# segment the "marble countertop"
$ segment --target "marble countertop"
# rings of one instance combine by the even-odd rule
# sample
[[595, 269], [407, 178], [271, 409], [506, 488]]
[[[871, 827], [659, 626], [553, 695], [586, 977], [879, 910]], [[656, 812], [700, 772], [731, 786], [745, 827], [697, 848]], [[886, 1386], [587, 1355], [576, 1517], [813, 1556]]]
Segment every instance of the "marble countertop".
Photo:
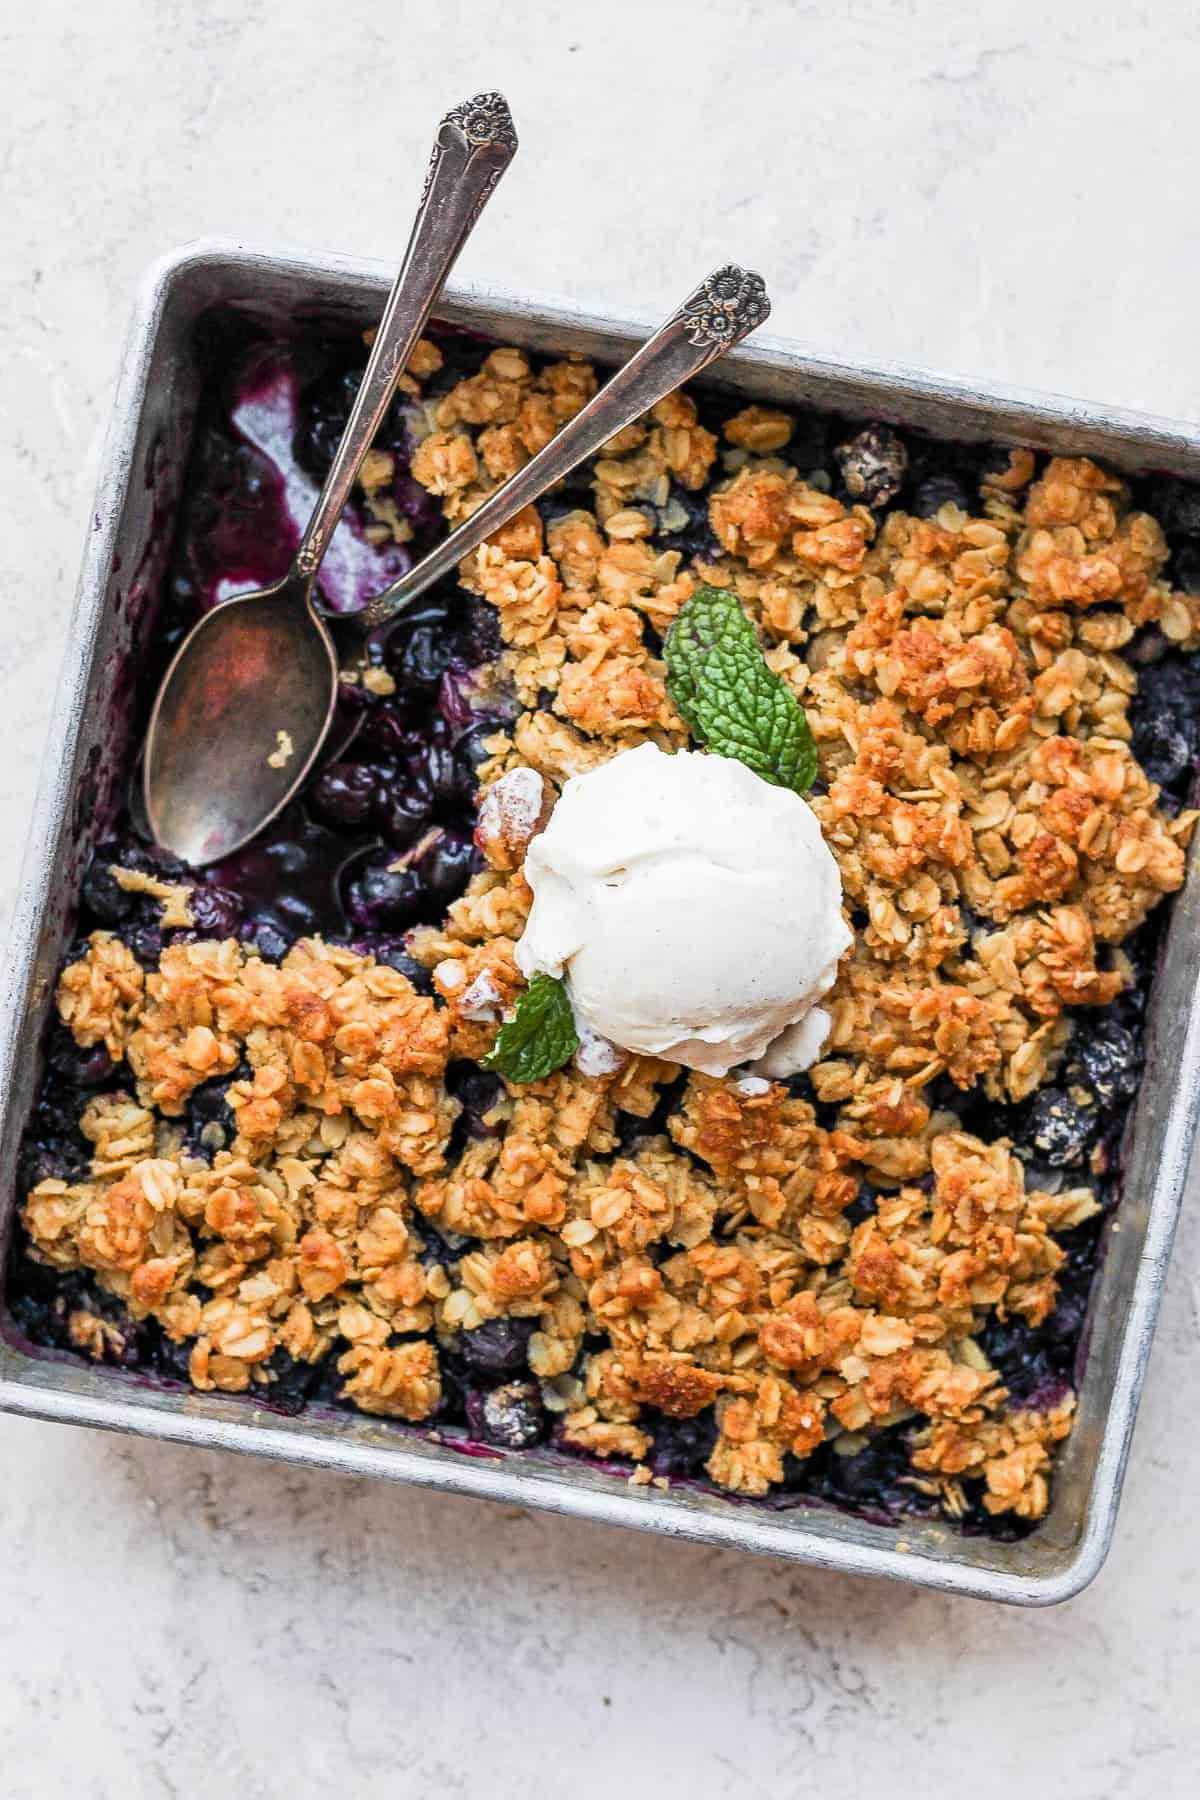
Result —
[[[837, 352], [904, 360], [1191, 417], [1200, 416], [1193, 116], [1200, 72], [1200, 17], [1188, 0], [1013, 0], [999, 8], [950, 8], [936, 0], [726, 0], [506, 6], [366, 0], [44, 0], [5, 12], [0, 337], [4, 529], [0, 901], [10, 904], [130, 294], [147, 261], [175, 242], [210, 233], [398, 256], [436, 111], [484, 85], [507, 91], [526, 146], [462, 260], [462, 274], [664, 311], [709, 264], [732, 256], [766, 272], [776, 301], [772, 328]], [[1089, 1592], [1051, 1613], [1015, 1612], [428, 1494], [0, 1418], [0, 1800], [175, 1796], [570, 1794], [577, 1800], [670, 1788], [709, 1797], [791, 1796], [816, 1778], [840, 1795], [1054, 1794], [1056, 1800], [1171, 1800], [1191, 1790], [1200, 1745], [1197, 1490], [1200, 1485], [1200, 1221], [1191, 1205], [1174, 1259], [1113, 1558]]]

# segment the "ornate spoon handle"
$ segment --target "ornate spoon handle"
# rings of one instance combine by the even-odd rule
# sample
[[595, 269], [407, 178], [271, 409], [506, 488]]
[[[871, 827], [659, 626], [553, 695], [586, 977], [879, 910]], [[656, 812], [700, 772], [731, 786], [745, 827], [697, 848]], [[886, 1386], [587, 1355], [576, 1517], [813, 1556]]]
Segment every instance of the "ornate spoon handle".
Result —
[[293, 564], [293, 572], [308, 581], [315, 575], [363, 460], [376, 435], [405, 366], [442, 287], [482, 209], [515, 154], [518, 142], [507, 103], [499, 93], [484, 93], [448, 111], [439, 125], [423, 190], [406, 253], [392, 289], [344, 433]]
[[761, 276], [731, 264], [712, 273], [663, 325], [553, 439], [418, 564], [368, 605], [355, 619], [366, 631], [382, 625], [434, 582], [452, 570], [487, 537], [643, 413], [736, 344], [767, 318], [770, 308]]

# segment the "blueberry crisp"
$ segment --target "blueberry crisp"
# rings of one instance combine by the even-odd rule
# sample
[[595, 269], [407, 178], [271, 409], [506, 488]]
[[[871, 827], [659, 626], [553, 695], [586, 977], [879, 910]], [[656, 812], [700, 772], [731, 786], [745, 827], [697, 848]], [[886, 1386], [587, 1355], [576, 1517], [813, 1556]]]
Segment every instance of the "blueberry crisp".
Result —
[[[536, 1445], [614, 1465], [638, 1482], [691, 1480], [775, 1506], [834, 1501], [888, 1520], [925, 1515], [1011, 1536], [1045, 1514], [1054, 1448], [1071, 1430], [1077, 1353], [1105, 1215], [1115, 1203], [1120, 1129], [1139, 1078], [1144, 1006], [1166, 897], [1182, 885], [1200, 710], [1200, 501], [1180, 482], [1122, 480], [1092, 462], [937, 442], [889, 427], [677, 393], [471, 556], [458, 576], [378, 635], [343, 697], [329, 755], [288, 810], [247, 850], [204, 872], [175, 863], [122, 814], [89, 868], [24, 1158], [23, 1239], [10, 1271], [9, 1310], [28, 1340], [287, 1409], [332, 1404], [517, 1451]], [[738, 598], [771, 669], [803, 703], [820, 767], [808, 801], [839, 869], [852, 941], [828, 998], [829, 1038], [808, 1073], [782, 1080], [698, 1074], [651, 1054], [578, 1052], [554, 1073], [522, 1083], [484, 1065], [527, 985], [513, 954], [531, 911], [524, 859], [567, 781], [636, 746], [693, 747], [666, 683], [664, 637], [702, 583]], [[441, 331], [420, 345], [363, 477], [325, 586], [333, 610], [357, 607], [526, 461], [596, 390], [595, 370]], [[202, 608], [276, 573], [296, 538], [287, 495], [324, 474], [361, 366], [361, 348], [309, 342], [226, 350], [201, 417], [145, 687]], [[713, 938], [713, 969], [738, 946]]]

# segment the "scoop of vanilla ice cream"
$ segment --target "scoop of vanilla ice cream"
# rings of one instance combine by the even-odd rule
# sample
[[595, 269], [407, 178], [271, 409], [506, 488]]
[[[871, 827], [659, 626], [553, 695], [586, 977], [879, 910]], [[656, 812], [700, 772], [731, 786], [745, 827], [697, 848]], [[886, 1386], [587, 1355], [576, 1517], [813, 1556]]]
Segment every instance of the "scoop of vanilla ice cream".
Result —
[[852, 937], [842, 917], [840, 873], [809, 807], [796, 793], [767, 783], [738, 761], [690, 751], [670, 755], [648, 743], [568, 781], [545, 829], [529, 846], [523, 869], [535, 898], [515, 959], [527, 979], [540, 971], [565, 979], [579, 1024], [624, 1049], [658, 1055], [715, 1076], [760, 1059], [763, 1072], [778, 1077], [809, 1066], [825, 1042], [831, 1020], [816, 1003], [829, 989]]

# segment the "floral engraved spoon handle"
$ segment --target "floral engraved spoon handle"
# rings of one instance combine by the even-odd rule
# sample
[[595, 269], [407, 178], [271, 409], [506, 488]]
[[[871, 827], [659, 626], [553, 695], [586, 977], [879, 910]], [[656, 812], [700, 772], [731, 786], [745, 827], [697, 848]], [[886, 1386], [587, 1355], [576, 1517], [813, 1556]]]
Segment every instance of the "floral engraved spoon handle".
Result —
[[293, 564], [296, 573], [310, 578], [319, 566], [366, 453], [378, 432], [402, 371], [476, 219], [519, 146], [508, 105], [500, 93], [483, 93], [450, 110], [440, 123], [408, 247], [377, 332], [370, 357], [344, 433]]
[[490, 496], [470, 517], [355, 618], [366, 631], [382, 625], [438, 579], [454, 570], [463, 558], [500, 527], [628, 425], [747, 336], [768, 317], [770, 306], [761, 276], [731, 264], [714, 271], [609, 381], [530, 461]]

